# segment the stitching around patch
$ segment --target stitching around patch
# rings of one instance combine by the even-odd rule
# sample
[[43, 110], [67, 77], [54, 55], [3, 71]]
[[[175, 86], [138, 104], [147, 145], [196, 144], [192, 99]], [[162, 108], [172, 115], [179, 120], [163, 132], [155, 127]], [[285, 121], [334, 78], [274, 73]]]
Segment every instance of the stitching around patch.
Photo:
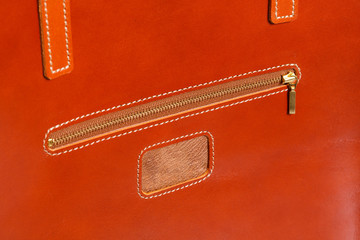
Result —
[[278, 16], [278, 0], [275, 0], [275, 15], [276, 19], [279, 19], [290, 18], [294, 17], [295, 13], [295, 0], [292, 0], [292, 11], [291, 15]]
[[48, 43], [47, 45], [48, 47], [48, 51], [49, 59], [50, 69], [53, 74], [56, 73], [63, 71], [69, 68], [71, 63], [70, 60], [70, 55], [68, 37], [68, 27], [66, 5], [66, 0], [63, 0], [63, 4], [64, 22], [65, 36], [67, 60], [67, 65], [64, 67], [59, 68], [55, 70], [53, 70], [52, 54], [51, 47], [50, 30], [49, 25], [49, 21], [47, 5], [47, 0], [44, 0], [45, 21], [46, 25], [46, 31]]
[[137, 132], [148, 129], [154, 127], [159, 126], [186, 118], [194, 116], [232, 106], [258, 99], [277, 94], [282, 92], [287, 91], [287, 89], [271, 93], [256, 97], [217, 107], [195, 113], [190, 114], [183, 116], [170, 120], [165, 121], [160, 123], [153, 124], [149, 126], [133, 130], [112, 136], [103, 138], [80, 146], [59, 152], [55, 153], [49, 152], [46, 147], [46, 140], [49, 134], [54, 130], [61, 127], [84, 118], [116, 109], [126, 106], [129, 106], [133, 104], [171, 94], [181, 92], [186, 90], [208, 85], [220, 82], [239, 77], [261, 72], [273, 70], [273, 69], [291, 66], [292, 67], [296, 67], [299, 73], [299, 82], [301, 78], [301, 70], [298, 65], [293, 63], [289, 63], [276, 66], [253, 71], [224, 78], [192, 86], [187, 87], [180, 89], [141, 99], [135, 101], [94, 112], [77, 117], [70, 120], [49, 128], [45, 134], [43, 141], [43, 149], [47, 154], [52, 156], [56, 156], [74, 151], [105, 141], [122, 136]]
[[[139, 155], [137, 165], [137, 191], [139, 196], [144, 199], [150, 199], [162, 196], [176, 191], [181, 190], [186, 188], [197, 184], [200, 183], [208, 178], [212, 174], [214, 167], [215, 157], [214, 142], [214, 138], [212, 134], [208, 131], [201, 131], [197, 132], [185, 135], [168, 140], [156, 143], [157, 144], [150, 145], [144, 148]], [[190, 183], [180, 187], [175, 188], [171, 190], [163, 192], [159, 194], [150, 195], [149, 197], [145, 196], [142, 195], [140, 189], [140, 160], [143, 153], [149, 149], [154, 147], [172, 142], [178, 140], [196, 135], [200, 135], [206, 133], [211, 137], [212, 144], [212, 165], [210, 170], [208, 174], [201, 178], [196, 181]]]

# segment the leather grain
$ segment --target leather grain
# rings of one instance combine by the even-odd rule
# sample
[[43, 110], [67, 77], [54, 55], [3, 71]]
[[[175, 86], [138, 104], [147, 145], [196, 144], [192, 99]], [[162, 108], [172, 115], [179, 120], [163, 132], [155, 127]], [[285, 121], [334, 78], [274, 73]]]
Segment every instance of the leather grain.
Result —
[[154, 146], [153, 149], [146, 149], [146, 150], [141, 157], [140, 169], [141, 177], [141, 191], [146, 194], [150, 194], [154, 192], [160, 191], [166, 188], [175, 188], [173, 186], [186, 182], [194, 180], [206, 174], [209, 164], [209, 145], [207, 136], [196, 136], [195, 138], [187, 139], [179, 142], [164, 146], [161, 144]]
[[[76, 66], [71, 74], [64, 75], [51, 82], [43, 78], [38, 16], [36, 1], [3, 1], [1, 9], [0, 100], [0, 239], [207, 239], [280, 239], [353, 240], [359, 237], [360, 125], [359, 93], [360, 83], [356, 76], [360, 76], [360, 20], [358, 16], [360, 2], [355, 0], [335, 1], [301, 1], [301, 12], [296, 21], [288, 24], [271, 25], [267, 19], [268, 1], [208, 1], [200, 0], [168, 1], [79, 1], [71, 1], [71, 12], [73, 47], [76, 52]], [[285, 63], [297, 63], [302, 69], [303, 77], [297, 91], [297, 113], [293, 116], [286, 115], [287, 97], [285, 92], [279, 94], [200, 115], [134, 133], [81, 150], [58, 156], [49, 156], [43, 151], [42, 142], [48, 128], [78, 116], [147, 97], [237, 74], [279, 65]], [[137, 192], [137, 159], [140, 151], [148, 145], [198, 131], [210, 131], [214, 137], [216, 163], [212, 175], [206, 181], [186, 189], [152, 199], [142, 199]]]

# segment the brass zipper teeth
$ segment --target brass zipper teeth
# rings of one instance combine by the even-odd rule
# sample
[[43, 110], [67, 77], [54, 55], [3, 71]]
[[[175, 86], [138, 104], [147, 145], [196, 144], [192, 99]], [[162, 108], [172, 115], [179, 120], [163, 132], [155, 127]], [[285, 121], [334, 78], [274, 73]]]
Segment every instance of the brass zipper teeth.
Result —
[[73, 142], [74, 141], [93, 133], [109, 128], [114, 129], [117, 125], [128, 123], [139, 119], [171, 110], [191, 104], [196, 104], [205, 101], [209, 100], [223, 97], [227, 95], [235, 94], [240, 92], [254, 89], [271, 85], [278, 83], [281, 84], [282, 80], [282, 76], [278, 76], [271, 79], [263, 80], [256, 82], [243, 84], [218, 90], [214, 90], [213, 92], [205, 93], [200, 94], [202, 95], [188, 97], [184, 99], [176, 100], [176, 101], [163, 104], [136, 112], [127, 114], [123, 116], [117, 117], [112, 119], [104, 120], [103, 122], [82, 128], [73, 132], [68, 133], [60, 136], [48, 139], [48, 147], [52, 149], [58, 146]]

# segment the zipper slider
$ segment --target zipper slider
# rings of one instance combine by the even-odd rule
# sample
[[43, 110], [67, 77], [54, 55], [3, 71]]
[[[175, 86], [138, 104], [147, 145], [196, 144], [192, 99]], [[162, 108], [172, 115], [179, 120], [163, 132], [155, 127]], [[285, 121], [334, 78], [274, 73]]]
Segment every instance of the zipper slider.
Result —
[[52, 148], [55, 144], [55, 143], [54, 139], [50, 138], [47, 140], [47, 144], [49, 148]]
[[284, 75], [282, 75], [282, 83], [286, 85], [288, 85], [289, 90], [288, 95], [288, 114], [292, 115], [295, 114], [296, 100], [296, 87], [298, 83], [298, 79], [295, 73], [291, 71], [291, 72], [288, 73]]

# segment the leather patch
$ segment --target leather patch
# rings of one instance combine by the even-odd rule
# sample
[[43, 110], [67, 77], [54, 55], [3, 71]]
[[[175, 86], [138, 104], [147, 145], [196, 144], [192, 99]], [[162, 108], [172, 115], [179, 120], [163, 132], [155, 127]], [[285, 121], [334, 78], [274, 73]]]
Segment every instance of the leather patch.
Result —
[[202, 181], [211, 174], [213, 167], [213, 138], [208, 132], [200, 132], [188, 135], [155, 144], [144, 149], [139, 157], [138, 174], [138, 179], [139, 195], [144, 198], [151, 198], [159, 196], [182, 189]]
[[39, 0], [39, 7], [40, 25], [42, 48], [43, 69], [44, 75], [47, 79], [52, 79], [68, 73], [72, 71], [73, 67], [72, 40], [71, 34], [70, 13], [70, 0], [58, 0], [54, 1], [46, 0]]
[[269, 18], [270, 22], [275, 23], [273, 24], [284, 23], [293, 21], [297, 18], [298, 6], [298, 0], [270, 0], [270, 5]]

